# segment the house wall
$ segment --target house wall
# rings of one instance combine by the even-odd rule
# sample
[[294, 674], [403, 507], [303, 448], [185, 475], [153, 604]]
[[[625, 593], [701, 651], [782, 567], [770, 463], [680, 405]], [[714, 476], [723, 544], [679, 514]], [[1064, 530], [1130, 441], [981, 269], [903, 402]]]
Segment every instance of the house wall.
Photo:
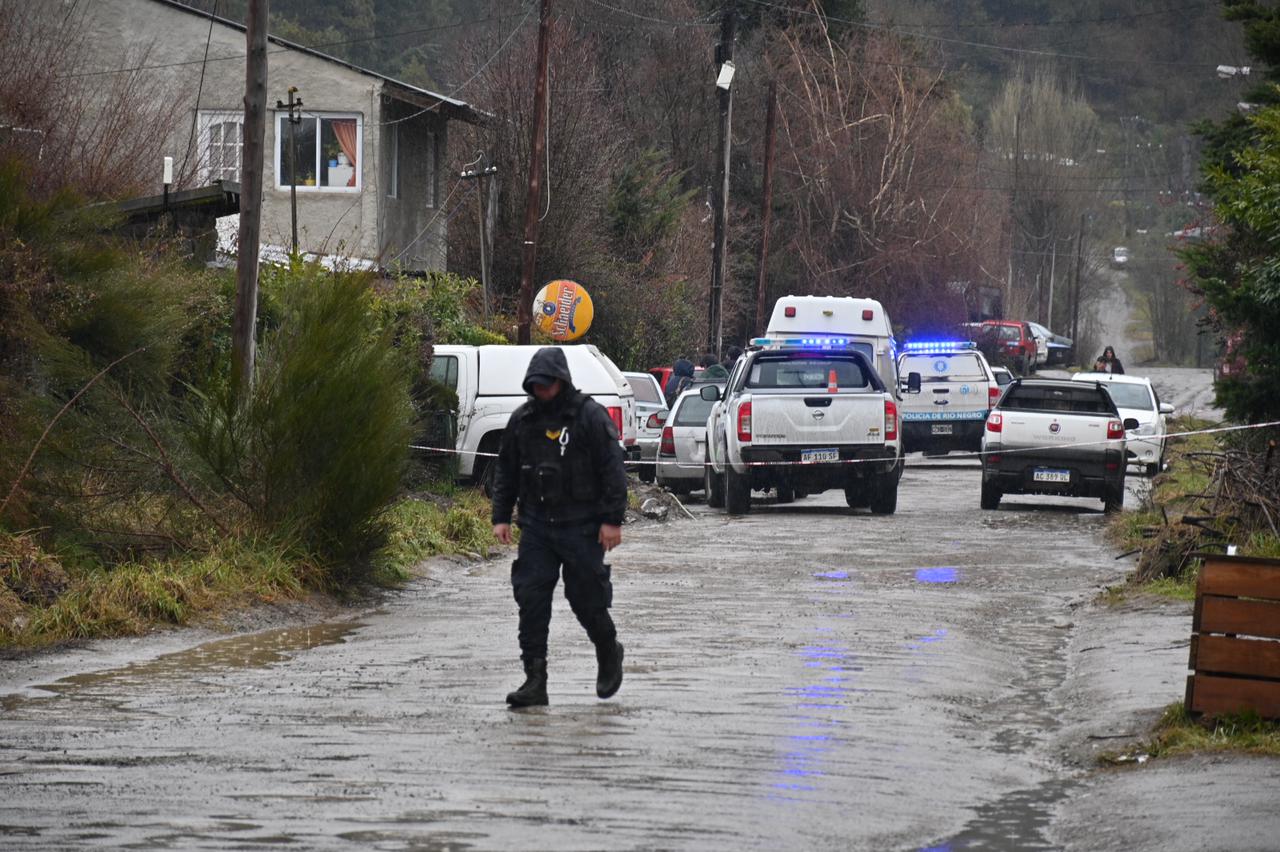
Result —
[[[447, 260], [446, 242], [448, 210], [444, 208], [457, 202], [458, 192], [452, 200], [444, 197], [453, 182], [451, 176], [441, 173], [447, 141], [447, 123], [436, 114], [422, 111], [420, 107], [384, 97], [380, 116], [384, 190], [380, 195], [383, 212], [381, 232], [383, 236], [382, 256], [389, 265], [399, 265], [412, 270], [445, 269]], [[399, 160], [396, 197], [388, 195], [391, 178], [391, 156], [398, 146]], [[392, 138], [398, 128], [398, 143]]]
[[[170, 133], [165, 152], [174, 157], [177, 171], [186, 163], [187, 185], [205, 184], [205, 174], [196, 174], [195, 166], [202, 153], [199, 128], [194, 151], [187, 151], [196, 112], [217, 109], [241, 114], [243, 107], [246, 39], [242, 30], [215, 23], [211, 31], [209, 19], [151, 0], [94, 0], [86, 16], [92, 35], [87, 41], [86, 71], [119, 68], [126, 58], [147, 49], [146, 66], [162, 66], [145, 72], [165, 77], [173, 97], [184, 101], [185, 121]], [[298, 191], [298, 229], [301, 250], [383, 261], [382, 249], [394, 241], [379, 235], [384, 172], [380, 157], [382, 129], [379, 125], [383, 80], [323, 59], [268, 43], [268, 106], [287, 99], [288, 86], [297, 86], [306, 111], [354, 113], [362, 118], [361, 173], [363, 188], [359, 193]], [[276, 109], [268, 109], [263, 197], [262, 243], [288, 247], [290, 240], [290, 190], [275, 186]], [[422, 257], [444, 265], [443, 251], [426, 251]], [[161, 168], [157, 163], [155, 192], [161, 192]], [[398, 224], [406, 217], [388, 211], [387, 219]], [[409, 159], [402, 134], [402, 163]], [[207, 38], [209, 62], [203, 62]], [[281, 170], [287, 170], [287, 161], [282, 157]], [[443, 245], [443, 222], [438, 241]]]

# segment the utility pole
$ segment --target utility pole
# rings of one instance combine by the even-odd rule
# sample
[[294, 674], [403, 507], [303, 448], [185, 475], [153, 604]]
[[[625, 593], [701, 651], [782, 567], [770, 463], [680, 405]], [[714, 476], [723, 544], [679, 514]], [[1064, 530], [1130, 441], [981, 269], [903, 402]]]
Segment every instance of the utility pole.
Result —
[[762, 191], [762, 219], [756, 300], [755, 329], [756, 334], [763, 334], [765, 330], [766, 272], [768, 257], [771, 222], [773, 187], [772, 188], [775, 152], [775, 135], [777, 104], [776, 81], [771, 80], [768, 88], [765, 139], [765, 158]]
[[287, 108], [288, 112], [289, 135], [288, 140], [288, 159], [291, 211], [291, 257], [297, 257], [299, 249], [298, 230], [297, 226], [296, 183], [296, 154], [295, 127], [299, 125], [301, 121], [300, 111], [303, 103], [300, 98], [295, 100], [295, 95], [298, 90], [296, 86], [289, 86], [288, 91], [288, 103], [277, 100], [276, 109]]
[[732, 0], [725, 9], [721, 31], [721, 40], [715, 51], [715, 60], [718, 71], [717, 84], [720, 122], [716, 185], [716, 203], [714, 207], [714, 236], [708, 326], [707, 350], [720, 358], [723, 334], [722, 314], [723, 290], [726, 268], [726, 251], [731, 142], [733, 58], [736, 32], [737, 2]]
[[484, 315], [489, 318], [491, 311], [490, 270], [491, 253], [489, 242], [491, 231], [489, 216], [493, 206], [491, 197], [486, 199], [485, 187], [492, 182], [486, 182], [485, 178], [496, 174], [498, 170], [496, 166], [467, 169], [460, 173], [460, 179], [474, 179], [478, 181], [478, 189], [477, 193], [480, 240], [480, 270], [483, 295]]
[[238, 242], [237, 285], [233, 326], [233, 382], [242, 393], [249, 388], [253, 378], [258, 276], [266, 112], [268, 0], [249, 0], [245, 22], [247, 51], [244, 108], [241, 202]]
[[1047, 318], [1041, 323], [1052, 329], [1053, 312], [1054, 306], [1053, 302], [1054, 298], [1056, 267], [1056, 252], [1058, 239], [1054, 233], [1051, 251], [1047, 305]]
[[1014, 257], [1018, 244], [1017, 235], [1019, 229], [1017, 203], [1019, 180], [1020, 164], [1022, 158], [1020, 140], [1020, 124], [1022, 108], [1020, 96], [1018, 108], [1015, 114], [1013, 181], [1010, 199], [1010, 241], [1005, 296], [1002, 304], [1001, 317], [1006, 316], [1012, 299], [1014, 275]]
[[[1086, 214], [1082, 211], [1076, 241], [1076, 263], [1072, 296], [1072, 337], [1073, 345], [1078, 345], [1080, 301], [1080, 291], [1083, 257], [1083, 244]], [[1076, 355], [1078, 359], [1080, 354], [1077, 350]]]
[[517, 306], [518, 344], [530, 344], [531, 338], [533, 289], [538, 231], [538, 210], [541, 194], [542, 165], [544, 157], [550, 17], [550, 0], [541, 0], [537, 66], [533, 112], [530, 167], [524, 219], [520, 292]]

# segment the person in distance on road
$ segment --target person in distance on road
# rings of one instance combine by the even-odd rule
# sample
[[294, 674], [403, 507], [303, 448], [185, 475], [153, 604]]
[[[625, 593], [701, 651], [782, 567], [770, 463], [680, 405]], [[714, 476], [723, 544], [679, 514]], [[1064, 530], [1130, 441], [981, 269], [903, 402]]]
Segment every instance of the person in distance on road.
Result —
[[521, 535], [511, 583], [519, 612], [518, 636], [526, 680], [505, 698], [512, 707], [547, 705], [547, 644], [554, 592], [563, 566], [565, 593], [573, 612], [595, 645], [598, 665], [596, 692], [601, 699], [615, 695], [622, 681], [623, 648], [609, 612], [612, 601], [611, 570], [603, 555], [620, 543], [627, 501], [626, 472], [616, 427], [604, 408], [574, 387], [566, 358], [560, 347], [545, 347], [533, 355], [522, 386], [531, 398], [513, 412], [504, 433], [496, 462], [492, 501], [493, 535], [504, 544], [512, 543], [511, 520], [518, 501]]
[[1094, 372], [1102, 372], [1119, 375], [1125, 373], [1122, 364], [1115, 354], [1114, 348], [1108, 344], [1105, 348], [1102, 354], [1097, 360], [1093, 368]]

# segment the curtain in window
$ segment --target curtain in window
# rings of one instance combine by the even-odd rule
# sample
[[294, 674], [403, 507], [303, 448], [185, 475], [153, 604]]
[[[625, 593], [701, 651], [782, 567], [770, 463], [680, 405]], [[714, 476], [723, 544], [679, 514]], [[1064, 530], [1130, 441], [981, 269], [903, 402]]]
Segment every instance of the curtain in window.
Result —
[[356, 186], [356, 176], [359, 170], [359, 165], [356, 152], [357, 144], [357, 123], [355, 119], [333, 119], [330, 123], [335, 136], [343, 152], [353, 168], [352, 176], [346, 185], [352, 187]]

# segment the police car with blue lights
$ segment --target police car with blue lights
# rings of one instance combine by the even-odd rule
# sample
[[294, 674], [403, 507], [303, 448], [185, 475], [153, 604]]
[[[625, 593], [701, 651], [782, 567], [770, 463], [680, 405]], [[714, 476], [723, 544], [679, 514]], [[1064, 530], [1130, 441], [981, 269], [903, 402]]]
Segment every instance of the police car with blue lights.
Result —
[[921, 376], [920, 386], [913, 390], [902, 387], [901, 412], [904, 452], [922, 451], [928, 454], [944, 454], [952, 450], [976, 451], [980, 448], [985, 420], [999, 398], [1001, 389], [989, 364], [973, 341], [909, 341], [898, 357], [898, 375], [917, 373]]
[[[812, 335], [756, 338], [736, 364], [723, 391], [715, 387], [702, 388], [701, 396], [714, 403], [708, 419], [706, 480], [704, 484], [709, 505], [740, 515], [750, 510], [752, 491], [776, 490], [779, 503], [833, 488], [842, 488], [850, 507], [866, 507], [876, 514], [892, 514], [896, 509], [898, 486], [902, 471], [902, 448], [897, 397], [893, 386], [882, 381], [864, 342], [851, 335]], [[904, 385], [919, 389], [920, 376], [912, 375]]]

